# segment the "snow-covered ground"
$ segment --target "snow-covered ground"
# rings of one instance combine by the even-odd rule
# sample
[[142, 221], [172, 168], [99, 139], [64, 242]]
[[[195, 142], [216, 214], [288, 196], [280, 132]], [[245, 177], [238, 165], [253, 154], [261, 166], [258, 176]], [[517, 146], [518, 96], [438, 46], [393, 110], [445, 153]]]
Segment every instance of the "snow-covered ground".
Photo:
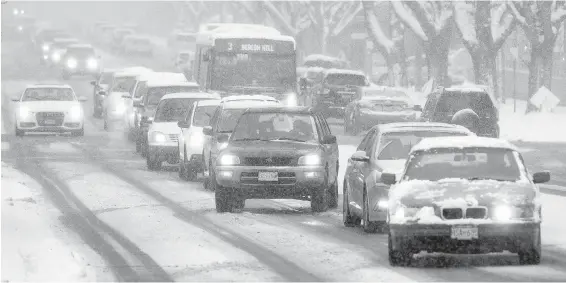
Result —
[[515, 113], [513, 100], [508, 99], [505, 104], [501, 104], [500, 115], [500, 120], [501, 138], [513, 141], [548, 142], [562, 142], [566, 143], [566, 129], [564, 125], [566, 125], [566, 107], [562, 106], [556, 107], [552, 113], [546, 112], [540, 112], [525, 114], [526, 102], [517, 100]]
[[[39, 184], [30, 177], [2, 162], [1, 174], [2, 200], [1, 208], [2, 218], [2, 282], [11, 281], [95, 281], [106, 280], [110, 278], [99, 278], [94, 266], [91, 261], [86, 261], [81, 249], [75, 245], [63, 234], [58, 212], [43, 195]], [[88, 256], [91, 260], [92, 253]], [[103, 263], [99, 263], [99, 268]]]

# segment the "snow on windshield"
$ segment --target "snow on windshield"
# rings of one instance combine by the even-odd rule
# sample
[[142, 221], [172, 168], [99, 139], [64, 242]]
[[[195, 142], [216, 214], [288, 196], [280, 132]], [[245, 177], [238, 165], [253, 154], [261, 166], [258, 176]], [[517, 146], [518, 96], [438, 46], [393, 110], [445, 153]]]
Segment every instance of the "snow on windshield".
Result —
[[522, 162], [516, 156], [513, 150], [492, 148], [467, 148], [463, 149], [447, 148], [416, 152], [410, 159], [405, 173], [404, 180], [424, 180], [437, 181], [442, 179], [455, 178], [473, 180], [488, 180], [511, 181], [518, 181], [522, 179], [523, 175], [519, 165]]
[[411, 148], [424, 138], [429, 137], [452, 136], [467, 136], [463, 133], [449, 132], [416, 131], [412, 132], [393, 132], [382, 134], [379, 144], [376, 150], [378, 154], [378, 160], [392, 160], [407, 159]]
[[248, 113], [242, 116], [235, 129], [232, 138], [233, 141], [244, 140], [290, 140], [304, 142], [314, 142], [318, 140], [318, 137], [315, 124], [314, 119], [311, 115], [307, 114], [279, 113]]
[[26, 90], [22, 98], [22, 101], [73, 101], [74, 99], [73, 91], [68, 88], [37, 88], [35, 89], [30, 89]]

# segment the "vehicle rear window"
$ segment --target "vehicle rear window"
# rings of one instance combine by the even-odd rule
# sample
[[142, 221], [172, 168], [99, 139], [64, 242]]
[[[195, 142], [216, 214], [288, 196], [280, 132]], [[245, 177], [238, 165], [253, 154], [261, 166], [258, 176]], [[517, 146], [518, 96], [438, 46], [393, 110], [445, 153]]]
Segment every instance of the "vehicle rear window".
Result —
[[161, 99], [164, 95], [172, 93], [191, 92], [199, 91], [199, 88], [196, 86], [166, 86], [164, 87], [152, 87], [148, 88], [147, 93], [147, 105], [157, 105]]
[[75, 98], [72, 89], [66, 88], [35, 88], [33, 89], [27, 89], [24, 93], [23, 98], [22, 96], [22, 101], [71, 101], [75, 100]]
[[173, 122], [181, 120], [185, 117], [187, 112], [190, 108], [196, 101], [203, 100], [203, 98], [174, 98], [170, 99], [167, 99], [159, 102], [157, 107], [154, 122]]
[[466, 92], [455, 91], [451, 92], [444, 92], [438, 102], [435, 112], [447, 114], [450, 116], [461, 110], [469, 108], [476, 112], [480, 117], [491, 116], [495, 114], [495, 108], [491, 99], [486, 92]]
[[412, 147], [422, 140], [423, 138], [432, 137], [455, 136], [464, 136], [468, 135], [464, 133], [452, 132], [422, 131], [413, 131], [409, 132], [392, 132], [383, 134], [379, 140], [379, 144], [376, 148], [376, 155], [378, 160], [398, 160], [407, 158]]
[[211, 105], [207, 106], [198, 106], [195, 110], [192, 122], [192, 125], [199, 127], [203, 127], [211, 125], [210, 124], [210, 120], [218, 106], [216, 105]]
[[365, 86], [367, 81], [366, 80], [365, 76], [356, 75], [350, 74], [331, 74], [326, 77], [326, 82], [331, 85], [348, 85], [361, 86]]

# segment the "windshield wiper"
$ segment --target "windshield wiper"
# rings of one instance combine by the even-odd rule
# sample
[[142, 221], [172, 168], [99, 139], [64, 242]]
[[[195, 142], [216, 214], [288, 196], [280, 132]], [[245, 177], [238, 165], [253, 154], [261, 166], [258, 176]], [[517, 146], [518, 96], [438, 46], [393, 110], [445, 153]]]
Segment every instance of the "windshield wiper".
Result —
[[235, 139], [232, 141], [264, 141], [268, 142], [272, 140], [267, 139], [255, 138], [243, 138], [241, 139]]
[[504, 182], [505, 181], [511, 181], [506, 179], [501, 179], [485, 177], [471, 177], [473, 178], [469, 178], [467, 179], [471, 181], [482, 180], [492, 180]]
[[303, 142], [307, 142], [304, 140], [294, 138], [286, 137], [280, 137], [282, 138], [271, 139], [274, 140], [287, 140], [292, 141]]

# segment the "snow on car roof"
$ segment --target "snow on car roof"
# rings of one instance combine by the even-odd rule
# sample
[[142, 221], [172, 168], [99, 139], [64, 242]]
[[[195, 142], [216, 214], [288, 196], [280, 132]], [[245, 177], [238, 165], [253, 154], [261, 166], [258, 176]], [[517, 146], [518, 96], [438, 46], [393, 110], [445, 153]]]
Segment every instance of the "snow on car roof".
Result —
[[245, 101], [230, 101], [226, 103], [220, 103], [222, 104], [224, 109], [239, 109], [254, 108], [258, 108], [265, 107], [270, 105], [279, 106], [280, 104], [279, 102], [275, 101], [258, 101], [249, 100]]
[[305, 57], [304, 62], [313, 61], [328, 61], [332, 62], [339, 61], [343, 61], [338, 58], [321, 54], [312, 54]]
[[150, 69], [143, 67], [130, 67], [132, 68], [127, 68], [116, 71], [114, 76], [117, 77], [121, 77], [138, 76], [144, 74], [150, 73], [154, 72]]
[[27, 84], [26, 89], [33, 89], [50, 88], [68, 88], [72, 89], [72, 87], [70, 85], [66, 84], [36, 84], [34, 85], [28, 85]]
[[470, 130], [465, 127], [458, 125], [442, 123], [420, 122], [400, 122], [396, 123], [381, 124], [374, 127], [379, 127], [380, 132], [385, 133], [400, 132], [423, 131], [439, 131], [444, 132], [446, 131], [463, 133], [474, 134]]
[[426, 138], [422, 140], [416, 145], [412, 149], [411, 151], [424, 151], [432, 149], [443, 148], [472, 148], [476, 147], [483, 148], [496, 148], [513, 150], [517, 151], [518, 149], [512, 144], [505, 140], [495, 138], [491, 138], [474, 136], [467, 136], [463, 137], [442, 137]]
[[327, 69], [320, 67], [308, 67], [306, 68], [307, 72], [323, 72]]
[[208, 28], [207, 32], [220, 33], [232, 32], [237, 31], [255, 31], [264, 33], [277, 34], [282, 34], [278, 30], [272, 27], [262, 25], [252, 24], [230, 23], [218, 23], [214, 24], [209, 24], [204, 27]]
[[195, 102], [198, 103], [198, 107], [203, 106], [216, 106], [220, 105], [221, 101], [220, 99], [212, 99], [210, 100], [203, 100]]
[[220, 99], [219, 95], [211, 94], [212, 93], [198, 92], [183, 92], [181, 93], [172, 93], [164, 95], [161, 99], [162, 100], [168, 99], [183, 98], [203, 98]]
[[327, 69], [324, 71], [326, 75], [331, 74], [347, 74], [354, 75], [365, 76], [365, 73], [361, 71], [357, 70], [341, 69], [334, 68], [330, 69]]
[[193, 87], [198, 88], [199, 86], [196, 82], [192, 82], [184, 81], [162, 79], [152, 80], [151, 79], [147, 81], [147, 87], [167, 87], [171, 86], [188, 87]]
[[233, 96], [229, 96], [222, 99], [221, 103], [236, 101], [278, 101], [278, 100], [270, 96], [264, 95], [231, 95]]
[[215, 40], [219, 38], [226, 39], [233, 39], [242, 38], [253, 39], [257, 38], [262, 39], [286, 41], [293, 42], [295, 47], [296, 45], [294, 37], [282, 35], [277, 29], [267, 26], [248, 24], [222, 24], [216, 28], [206, 31], [201, 31], [197, 36], [197, 43], [202, 44], [213, 44]]
[[71, 44], [73, 45], [69, 45], [68, 48], [89, 48], [94, 49], [92, 45], [90, 44]]

